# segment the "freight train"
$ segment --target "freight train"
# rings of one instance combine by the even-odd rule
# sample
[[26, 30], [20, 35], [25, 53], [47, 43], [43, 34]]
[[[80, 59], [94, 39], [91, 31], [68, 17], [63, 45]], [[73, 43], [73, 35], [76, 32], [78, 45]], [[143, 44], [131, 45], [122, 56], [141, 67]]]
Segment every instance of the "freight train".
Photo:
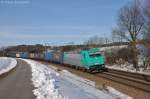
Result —
[[[49, 51], [42, 53], [33, 53], [21, 52], [16, 54], [16, 57], [21, 58], [28, 58], [38, 60], [43, 60], [56, 63], [63, 64], [71, 67], [75, 67], [77, 69], [82, 68], [83, 70], [92, 72], [95, 71], [100, 71], [105, 69], [105, 60], [104, 55], [101, 54], [103, 53], [101, 53], [99, 48], [97, 48], [93, 49], [83, 50], [79, 52], [63, 52], [53, 51]], [[11, 56], [10, 54], [9, 56]], [[13, 56], [15, 56], [14, 54]]]

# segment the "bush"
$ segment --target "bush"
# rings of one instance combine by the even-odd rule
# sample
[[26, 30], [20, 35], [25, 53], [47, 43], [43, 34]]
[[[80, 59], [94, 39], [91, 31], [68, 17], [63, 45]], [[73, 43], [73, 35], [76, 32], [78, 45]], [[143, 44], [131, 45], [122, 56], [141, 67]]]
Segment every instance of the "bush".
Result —
[[129, 48], [122, 48], [117, 50], [113, 50], [110, 52], [105, 51], [107, 52], [105, 52], [106, 62], [108, 64], [114, 64], [118, 63], [121, 64], [127, 62], [128, 62], [132, 63], [133, 59], [133, 50], [132, 52], [131, 48], [127, 47]]

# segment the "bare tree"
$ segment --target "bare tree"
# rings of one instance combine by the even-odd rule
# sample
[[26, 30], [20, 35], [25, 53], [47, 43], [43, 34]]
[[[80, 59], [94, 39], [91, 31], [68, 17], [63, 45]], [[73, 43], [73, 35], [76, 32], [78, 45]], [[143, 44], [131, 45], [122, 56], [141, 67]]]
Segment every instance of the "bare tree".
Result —
[[145, 29], [143, 37], [143, 46], [144, 44], [143, 49], [143, 54], [145, 58], [147, 61], [148, 62], [150, 58], [150, 0], [145, 0], [143, 3], [143, 7], [144, 5], [143, 9], [145, 21], [144, 29], [145, 27]]
[[146, 21], [145, 28], [145, 32], [144, 37], [148, 42], [149, 44], [150, 42], [150, 0], [146, 0], [146, 2], [144, 2], [145, 7], [144, 8], [145, 19]]
[[113, 29], [112, 34], [111, 32], [112, 36], [111, 34], [112, 38], [112, 42], [123, 42], [123, 37], [118, 35], [118, 31], [115, 31], [118, 29]]
[[105, 44], [108, 44], [110, 41], [108, 37], [105, 37], [104, 40], [105, 40]]
[[85, 43], [85, 44], [89, 45], [93, 45], [104, 44], [105, 40], [103, 37], [100, 37], [96, 35], [94, 36], [89, 38]]
[[105, 42], [103, 37], [99, 37], [99, 44], [104, 44]]
[[118, 17], [118, 27], [114, 30], [112, 31], [115, 31], [117, 35], [123, 38], [131, 44], [131, 46], [133, 53], [133, 65], [136, 69], [137, 71], [138, 69], [138, 51], [136, 46], [138, 42], [138, 40], [140, 37], [140, 35], [144, 25], [144, 18], [140, 7], [140, 3], [136, 0], [133, 0], [135, 1], [131, 3], [131, 5], [124, 6], [120, 11]]

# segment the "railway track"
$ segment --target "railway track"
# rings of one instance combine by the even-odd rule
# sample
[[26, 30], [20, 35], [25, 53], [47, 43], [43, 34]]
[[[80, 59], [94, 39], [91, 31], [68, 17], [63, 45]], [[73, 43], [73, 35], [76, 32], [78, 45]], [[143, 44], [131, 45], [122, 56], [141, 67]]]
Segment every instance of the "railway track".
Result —
[[131, 77], [134, 78], [141, 79], [139, 80], [144, 80], [148, 82], [150, 82], [150, 75], [141, 74], [137, 73], [124, 71], [120, 71], [115, 69], [108, 69], [107, 71], [111, 73], [118, 74]]
[[123, 84], [136, 88], [137, 88], [144, 91], [149, 92], [150, 92], [150, 76], [148, 75], [134, 73], [123, 71], [111, 69], [107, 69], [109, 70], [107, 72], [103, 72], [101, 73], [95, 74], [96, 76], [106, 78], [113, 81]]
[[[130, 72], [117, 70], [113, 69], [107, 69], [107, 71], [105, 72], [91, 74], [97, 77], [102, 77], [106, 79], [108, 79], [115, 82], [125, 85], [138, 89], [143, 90], [145, 92], [146, 92], [150, 93], [150, 76], [148, 75], [134, 73]], [[74, 70], [78, 68], [72, 68], [74, 67], [70, 68], [67, 64], [67, 66], [65, 65], [53, 63], [49, 63], [54, 65], [56, 66], [60, 66], [58, 67], [63, 66], [61, 67], [65, 66], [65, 67], [70, 69], [74, 69]], [[45, 63], [46, 63], [46, 64], [50, 62], [40, 61]], [[81, 69], [80, 71], [82, 71]]]

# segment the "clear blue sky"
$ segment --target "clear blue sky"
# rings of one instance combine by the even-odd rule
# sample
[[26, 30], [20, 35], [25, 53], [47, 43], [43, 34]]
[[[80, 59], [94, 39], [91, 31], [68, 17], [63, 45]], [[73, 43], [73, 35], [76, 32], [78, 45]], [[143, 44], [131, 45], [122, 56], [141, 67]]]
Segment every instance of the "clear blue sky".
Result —
[[64, 44], [68, 42], [75, 42], [76, 44], [80, 44], [86, 40], [90, 37], [96, 35], [104, 37], [106, 36], [110, 36], [111, 30], [115, 25], [116, 24], [117, 14], [118, 10], [123, 6], [129, 2], [129, 0], [26, 0], [22, 1], [18, 0], [14, 0], [17, 2], [9, 2], [10, 1], [15, 1], [13, 0], [6, 0], [7, 2], [4, 2], [5, 0], [0, 0], [0, 44], [1, 46], [5, 45], [28, 44], [34, 44], [41, 43], [39, 44], [49, 43], [53, 45], [59, 45]]

